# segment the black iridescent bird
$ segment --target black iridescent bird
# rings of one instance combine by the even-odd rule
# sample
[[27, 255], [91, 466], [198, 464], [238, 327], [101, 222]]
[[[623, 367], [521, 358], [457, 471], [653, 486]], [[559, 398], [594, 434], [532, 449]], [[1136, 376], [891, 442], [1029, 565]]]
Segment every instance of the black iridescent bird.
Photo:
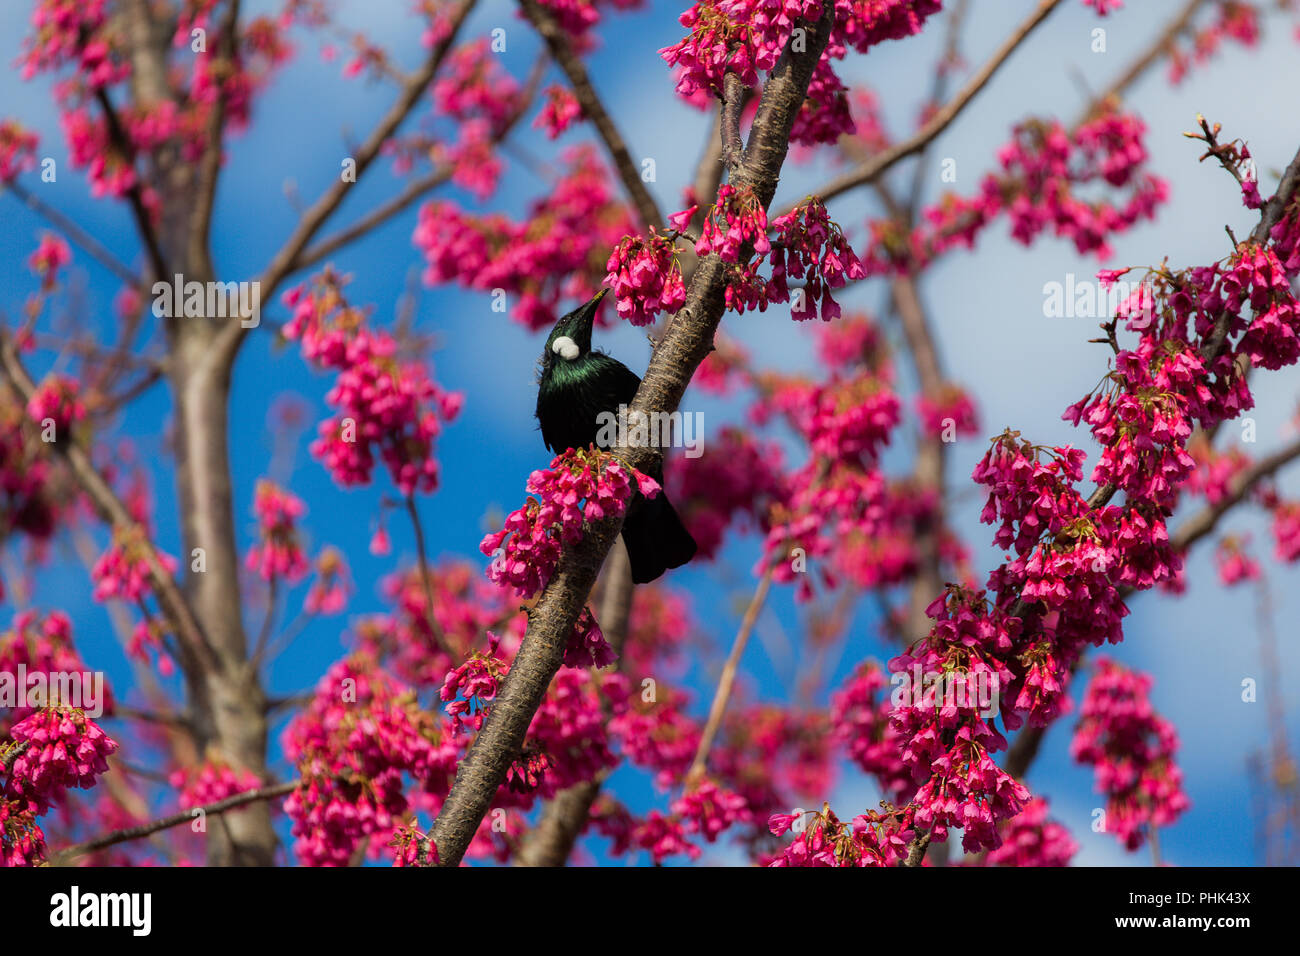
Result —
[[[597, 307], [606, 290], [601, 290], [592, 300], [559, 319], [548, 337], [541, 365], [536, 413], [545, 447], [558, 454], [570, 448], [609, 447], [609, 443], [598, 443], [603, 413], [617, 414], [620, 405], [631, 405], [641, 379], [619, 361], [591, 347], [593, 323]], [[630, 503], [621, 532], [629, 555], [633, 582], [642, 584], [655, 580], [668, 569], [682, 566], [696, 554], [697, 546], [663, 491], [651, 500], [637, 493]], [[650, 474], [662, 485], [662, 470]]]

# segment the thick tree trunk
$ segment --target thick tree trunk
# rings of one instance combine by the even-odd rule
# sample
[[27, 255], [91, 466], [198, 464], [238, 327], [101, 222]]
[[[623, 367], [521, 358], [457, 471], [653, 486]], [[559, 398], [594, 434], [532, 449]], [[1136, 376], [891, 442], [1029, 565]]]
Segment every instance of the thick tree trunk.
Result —
[[[265, 778], [267, 743], [266, 697], [255, 669], [248, 660], [247, 641], [242, 622], [229, 460], [229, 415], [230, 371], [211, 349], [212, 331], [206, 319], [185, 319], [178, 325], [172, 346], [175, 363], [171, 381], [175, 405], [175, 448], [186, 567], [193, 569], [195, 550], [201, 548], [205, 570], [186, 574], [186, 591], [193, 610], [221, 663], [219, 672], [201, 674], [191, 685], [201, 743], [217, 745], [225, 758]], [[208, 834], [208, 862], [212, 865], [272, 865], [277, 841], [271, 826], [269, 807], [261, 802], [222, 819]]]

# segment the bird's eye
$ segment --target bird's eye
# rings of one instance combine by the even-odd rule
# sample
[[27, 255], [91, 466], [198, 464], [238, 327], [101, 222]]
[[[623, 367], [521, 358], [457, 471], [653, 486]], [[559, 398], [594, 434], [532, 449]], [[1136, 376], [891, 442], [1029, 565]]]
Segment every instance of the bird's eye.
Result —
[[555, 339], [551, 346], [552, 352], [569, 361], [576, 359], [581, 351], [572, 338], [565, 336], [560, 336]]

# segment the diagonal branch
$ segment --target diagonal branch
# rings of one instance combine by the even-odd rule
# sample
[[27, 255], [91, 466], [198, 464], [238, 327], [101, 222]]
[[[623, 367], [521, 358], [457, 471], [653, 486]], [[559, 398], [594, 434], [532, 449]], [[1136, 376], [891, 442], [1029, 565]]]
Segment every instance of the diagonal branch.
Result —
[[[530, 612], [527, 632], [498, 697], [459, 771], [431, 833], [443, 867], [458, 865], [524, 741], [529, 724], [563, 659], [564, 649], [602, 563], [620, 529], [621, 514], [587, 525], [583, 539], [563, 553], [555, 576]], [[824, 4], [821, 19], [808, 27], [804, 50], [796, 52], [788, 45], [766, 82], [744, 158], [734, 179], [738, 188], [750, 188], [764, 209], [770, 205], [789, 146], [789, 133], [806, 96], [813, 70], [826, 45], [833, 21], [833, 5]], [[676, 409], [694, 372], [710, 350], [714, 334], [724, 312], [728, 267], [712, 253], [701, 262], [693, 277], [684, 307], [673, 319], [659, 343], [632, 404], [633, 412], [659, 415]], [[615, 452], [629, 467], [650, 471], [659, 453], [654, 448], [621, 446]], [[753, 249], [741, 248], [741, 257], [748, 258]]]
[[752, 632], [771, 586], [775, 564], [769, 564], [759, 582], [747, 607], [720, 677], [703, 732], [691, 765], [684, 779], [683, 788], [687, 791], [706, 776], [709, 754], [725, 715], [737, 671]]
[[[215, 671], [219, 669], [217, 657], [175, 581], [163, 566], [157, 551], [147, 536], [142, 534], [149, 574], [159, 605], [187, 650]], [[120, 499], [95, 467], [85, 449], [72, 440], [51, 443], [61, 455], [102, 519], [115, 530], [138, 528], [138, 524]], [[37, 388], [24, 367], [6, 330], [0, 328], [0, 367], [26, 405]]]
[[186, 810], [145, 824], [120, 829], [90, 840], [58, 850], [52, 855], [51, 864], [56, 866], [70, 863], [74, 858], [98, 851], [117, 844], [145, 838], [159, 832], [195, 820], [195, 810], [202, 811], [203, 816], [224, 814], [252, 803], [269, 800], [288, 795], [302, 783], [296, 780], [289, 782], [239, 793], [207, 805]]
[[[407, 80], [397, 99], [354, 155], [357, 181], [380, 154], [383, 146], [406, 119], [431, 82], [454, 44], [464, 22], [477, 0], [461, 0], [444, 35], [434, 47], [423, 65]], [[329, 217], [337, 210], [354, 184], [338, 178], [304, 214], [290, 236], [268, 264], [259, 279], [261, 296], [267, 300], [291, 271], [295, 262]], [[214, 345], [224, 360], [231, 360], [248, 332], [241, 323], [231, 323], [222, 330]]]
[[593, 123], [605, 146], [625, 187], [630, 195], [644, 227], [663, 225], [665, 220], [646, 187], [621, 135], [615, 126], [593, 86], [583, 63], [573, 50], [563, 31], [538, 0], [519, 0], [522, 11], [545, 41], [554, 59], [564, 72], [585, 115]]
[[986, 85], [997, 71], [1020, 45], [1045, 19], [1060, 4], [1061, 0], [1041, 0], [1037, 8], [1006, 40], [990, 60], [976, 72], [954, 98], [937, 111], [913, 136], [871, 156], [854, 169], [846, 172], [813, 192], [825, 202], [860, 185], [872, 183], [896, 163], [922, 150], [948, 127]]
[[[453, 164], [443, 163], [416, 179], [412, 180], [395, 196], [375, 208], [352, 224], [324, 237], [302, 251], [290, 264], [288, 275], [313, 265], [397, 215], [428, 193], [450, 180], [454, 170]], [[517, 107], [493, 136], [493, 143], [502, 143], [530, 109], [545, 61], [544, 55], [538, 61]]]
[[0, 193], [7, 189], [31, 210], [48, 221], [130, 287], [136, 287], [141, 279], [97, 239], [91, 235], [74, 220], [45, 202], [15, 181], [0, 183]]

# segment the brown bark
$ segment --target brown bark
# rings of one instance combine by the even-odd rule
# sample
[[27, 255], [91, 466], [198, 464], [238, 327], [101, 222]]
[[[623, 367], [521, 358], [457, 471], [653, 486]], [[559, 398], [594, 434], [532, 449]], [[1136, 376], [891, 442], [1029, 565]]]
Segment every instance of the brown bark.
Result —
[[[496, 703], [465, 760], [432, 832], [442, 867], [459, 864], [510, 765], [520, 751], [529, 723], [562, 659], [565, 644], [595, 580], [596, 574], [622, 524], [620, 516], [589, 525], [584, 539], [562, 556], [557, 574], [530, 613], [527, 633]], [[669, 412], [676, 409], [694, 371], [709, 351], [725, 306], [726, 268], [716, 256], [707, 256], [693, 276], [684, 308], [674, 317], [656, 349], [631, 408], [636, 412]], [[827, 42], [833, 10], [828, 4], [820, 22], [806, 27], [804, 49], [796, 54], [788, 45], [765, 86], [748, 145], [734, 179], [735, 186], [752, 188], [765, 209], [771, 204], [789, 144], [789, 131], [804, 100], [811, 74]], [[657, 452], [648, 448], [619, 448], [617, 454], [635, 468], [647, 469]]]

